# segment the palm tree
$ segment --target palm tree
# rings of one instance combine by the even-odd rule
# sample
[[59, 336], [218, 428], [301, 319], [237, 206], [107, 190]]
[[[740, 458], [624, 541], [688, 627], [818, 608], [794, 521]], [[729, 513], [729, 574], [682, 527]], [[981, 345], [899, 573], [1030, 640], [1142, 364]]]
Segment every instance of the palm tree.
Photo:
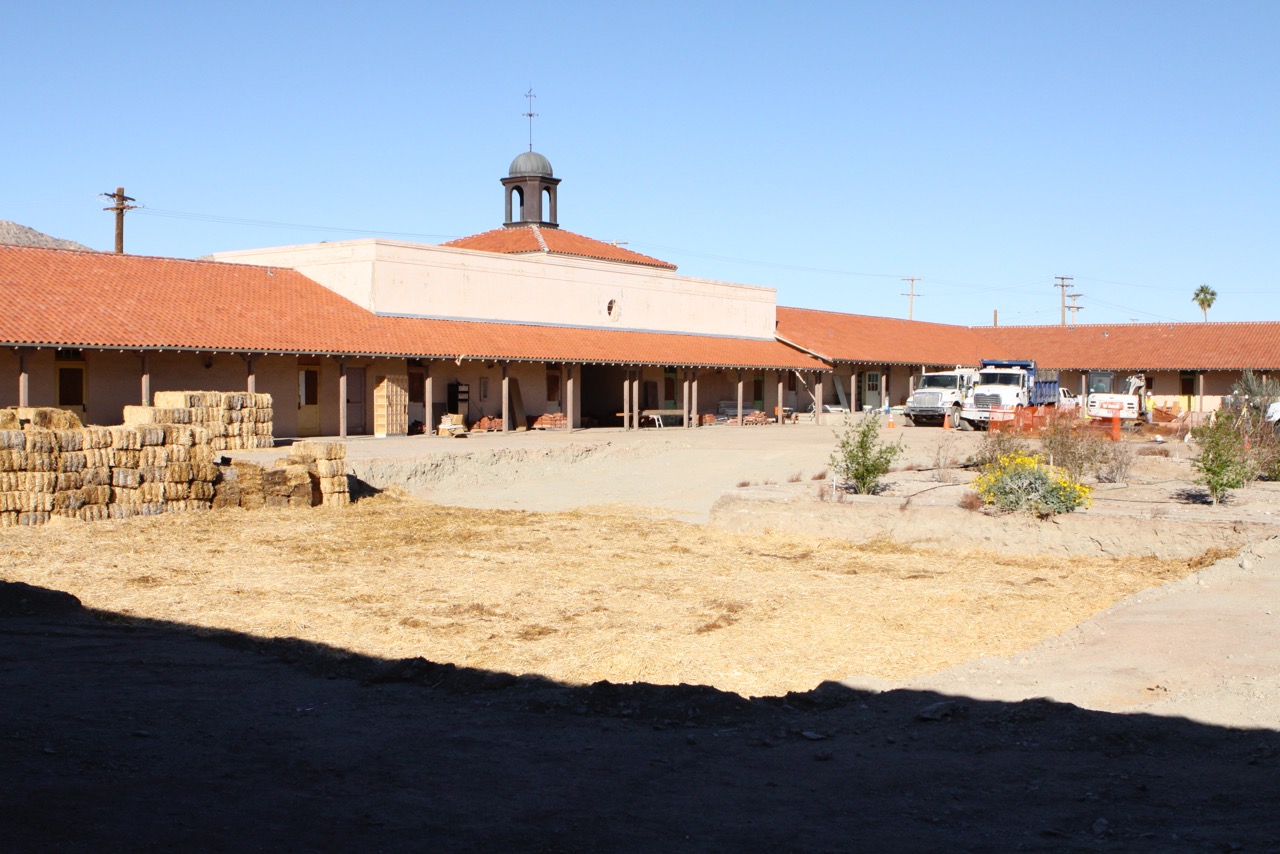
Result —
[[1202, 284], [1195, 292], [1193, 296], [1193, 300], [1201, 309], [1204, 316], [1204, 320], [1207, 321], [1207, 313], [1214, 303], [1218, 293], [1206, 284]]

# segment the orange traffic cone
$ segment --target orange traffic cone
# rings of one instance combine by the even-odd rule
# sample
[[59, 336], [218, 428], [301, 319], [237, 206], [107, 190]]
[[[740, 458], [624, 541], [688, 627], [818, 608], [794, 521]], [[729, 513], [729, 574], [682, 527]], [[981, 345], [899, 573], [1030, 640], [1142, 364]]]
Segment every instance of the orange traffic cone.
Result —
[[944, 417], [942, 425], [942, 429], [947, 430], [952, 429], [952, 425], [950, 416], [949, 412], [944, 414]]
[[891, 408], [888, 412], [888, 419], [886, 427], [891, 429], [897, 427], [893, 419], [893, 414]]

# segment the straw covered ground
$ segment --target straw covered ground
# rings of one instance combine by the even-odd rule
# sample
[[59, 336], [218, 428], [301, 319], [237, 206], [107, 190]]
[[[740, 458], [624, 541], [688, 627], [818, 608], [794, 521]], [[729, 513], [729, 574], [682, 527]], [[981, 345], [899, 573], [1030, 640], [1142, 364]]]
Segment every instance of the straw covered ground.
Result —
[[928, 673], [985, 655], [1007, 656], [1066, 630], [1132, 593], [1185, 576], [1208, 561], [1092, 560], [913, 551], [887, 542], [870, 546], [776, 534], [742, 536], [636, 511], [529, 512], [441, 507], [400, 494], [384, 494], [345, 508], [233, 510], [8, 530], [0, 544], [0, 578], [71, 592], [89, 608], [268, 637], [292, 637], [385, 658], [417, 657], [515, 674], [534, 673], [567, 683], [628, 682], [704, 684], [750, 696], [775, 696], [858, 674], [897, 679]]

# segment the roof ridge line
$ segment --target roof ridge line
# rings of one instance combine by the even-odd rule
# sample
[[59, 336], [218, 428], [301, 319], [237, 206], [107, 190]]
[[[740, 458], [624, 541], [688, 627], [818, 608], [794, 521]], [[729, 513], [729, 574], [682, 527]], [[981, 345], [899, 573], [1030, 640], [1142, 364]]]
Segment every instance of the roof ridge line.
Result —
[[543, 252], [548, 254], [550, 250], [546, 242], [541, 233], [539, 226], [536, 224], [530, 224], [530, 228]]

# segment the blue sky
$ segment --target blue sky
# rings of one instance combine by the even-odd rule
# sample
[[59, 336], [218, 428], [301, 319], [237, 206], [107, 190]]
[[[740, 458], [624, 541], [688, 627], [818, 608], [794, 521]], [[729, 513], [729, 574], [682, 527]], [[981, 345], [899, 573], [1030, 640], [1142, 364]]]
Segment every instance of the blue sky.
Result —
[[1210, 320], [1279, 320], [1280, 3], [1074, 2], [730, 3], [28, 3], [6, 9], [0, 36], [3, 188], [0, 217], [103, 250], [113, 247], [113, 218], [97, 195], [121, 185], [146, 208], [127, 215], [127, 252], [190, 258], [221, 250], [381, 235], [434, 243], [500, 226], [503, 215], [502, 179], [512, 158], [528, 147], [525, 90], [535, 90], [534, 148], [550, 158], [561, 183], [559, 217], [562, 227], [671, 261], [688, 275], [775, 287], [779, 304], [906, 317], [908, 276], [916, 276], [915, 319], [976, 324], [1058, 323], [1056, 276], [1072, 276], [1082, 323], [1202, 319], [1190, 295], [1206, 282], [1219, 293]]

